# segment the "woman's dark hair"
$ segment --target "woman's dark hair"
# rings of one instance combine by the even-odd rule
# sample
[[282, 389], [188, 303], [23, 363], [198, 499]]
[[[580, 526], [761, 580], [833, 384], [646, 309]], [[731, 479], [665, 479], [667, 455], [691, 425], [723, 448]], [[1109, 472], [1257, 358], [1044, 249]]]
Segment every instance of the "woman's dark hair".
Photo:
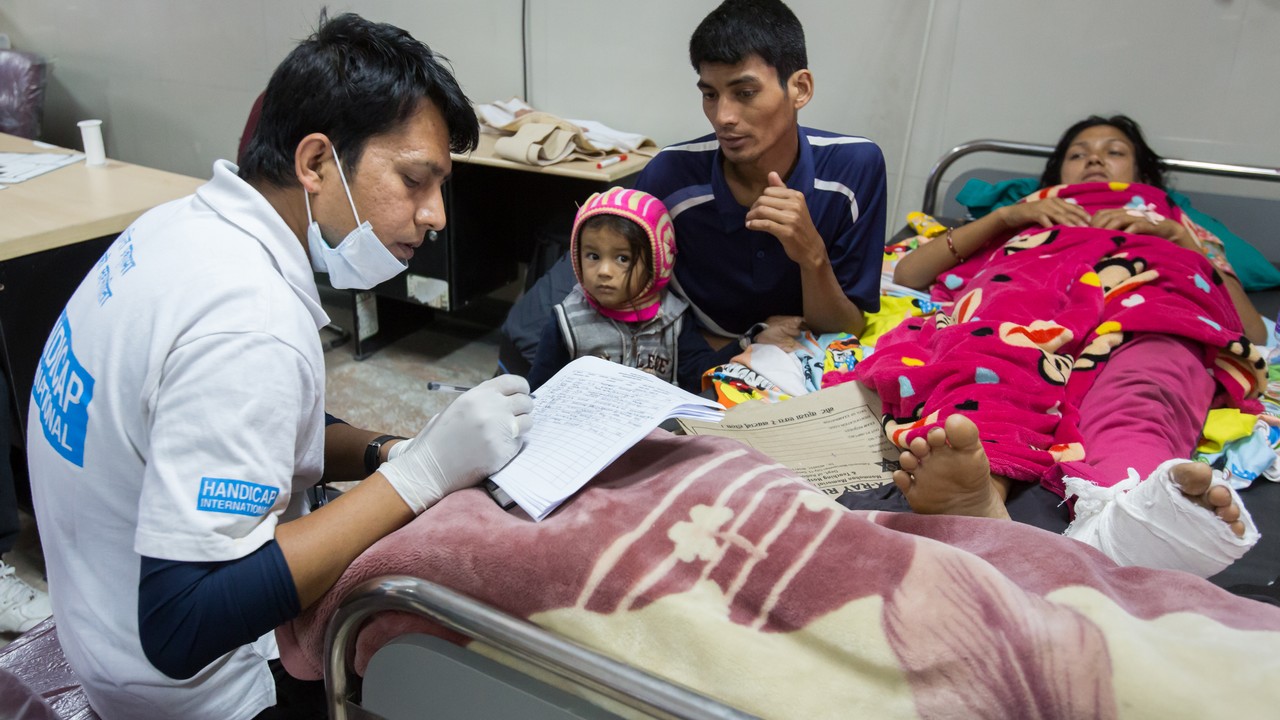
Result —
[[1040, 188], [1061, 184], [1061, 170], [1067, 151], [1080, 133], [1087, 129], [1098, 126], [1111, 126], [1123, 133], [1132, 144], [1135, 150], [1135, 165], [1137, 181], [1166, 191], [1161, 159], [1146, 142], [1138, 124], [1127, 116], [1122, 114], [1107, 118], [1095, 114], [1072, 125], [1062, 135], [1047, 162], [1040, 180]]
[[689, 46], [690, 60], [695, 72], [700, 72], [703, 63], [737, 64], [756, 54], [767, 64], [775, 69], [780, 83], [785, 89], [792, 74], [808, 67], [805, 39], [802, 25], [792, 11], [779, 0], [726, 0], [722, 4], [705, 17], [693, 33]]
[[643, 264], [645, 274], [642, 278], [641, 287], [646, 287], [653, 281], [655, 273], [653, 251], [649, 237], [643, 228], [637, 223], [625, 217], [608, 213], [600, 213], [584, 220], [578, 230], [577, 259], [580, 268], [582, 264], [582, 251], [581, 236], [589, 229], [606, 229], [614, 231], [627, 240], [632, 257], [638, 259], [642, 262], [633, 262], [628, 269], [625, 279], [626, 287], [630, 288], [634, 272]]
[[400, 28], [387, 24], [371, 22], [349, 12], [329, 20], [322, 10], [318, 30], [289, 54], [271, 76], [264, 97], [261, 114], [241, 161], [239, 176], [247, 181], [260, 181], [283, 188], [296, 184], [294, 157], [297, 146], [307, 134], [318, 132], [327, 135], [352, 176], [368, 138], [391, 131], [410, 118], [424, 97], [436, 104], [448, 128], [451, 152], [466, 152], [477, 146], [479, 129], [474, 110], [446, 64], [447, 60]]

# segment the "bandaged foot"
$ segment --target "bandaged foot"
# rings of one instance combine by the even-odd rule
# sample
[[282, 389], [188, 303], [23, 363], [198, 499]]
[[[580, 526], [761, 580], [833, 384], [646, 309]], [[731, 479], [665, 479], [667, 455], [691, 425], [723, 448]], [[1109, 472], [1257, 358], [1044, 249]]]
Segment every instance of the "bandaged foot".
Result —
[[945, 514], [1008, 519], [1009, 515], [990, 473], [990, 463], [981, 444], [977, 427], [970, 419], [958, 414], [947, 417], [943, 427], [932, 428], [925, 437], [915, 437], [900, 457], [901, 470], [893, 472], [893, 480], [915, 512], [925, 514]]
[[1067, 498], [1076, 497], [1075, 519], [1063, 534], [1097, 548], [1120, 565], [1181, 570], [1206, 578], [1226, 568], [1255, 544], [1260, 536], [1255, 524], [1236, 492], [1220, 480], [1213, 479], [1210, 466], [1185, 460], [1174, 459], [1164, 462], [1143, 482], [1131, 469], [1129, 478], [1110, 488], [1102, 488], [1082, 478], [1064, 477]]

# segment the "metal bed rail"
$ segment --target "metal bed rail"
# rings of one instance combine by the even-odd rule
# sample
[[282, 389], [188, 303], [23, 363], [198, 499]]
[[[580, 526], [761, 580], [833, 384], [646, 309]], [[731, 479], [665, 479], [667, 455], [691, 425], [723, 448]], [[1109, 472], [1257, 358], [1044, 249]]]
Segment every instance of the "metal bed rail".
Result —
[[325, 683], [330, 718], [334, 720], [375, 717], [351, 701], [351, 657], [360, 625], [373, 614], [384, 611], [404, 611], [427, 617], [443, 626], [519, 658], [579, 686], [586, 687], [642, 712], [684, 718], [715, 720], [753, 718], [706, 696], [615, 660], [433, 582], [408, 576], [387, 576], [369, 580], [356, 587], [339, 608], [327, 627], [325, 646]]
[[[932, 168], [927, 177], [922, 210], [927, 214], [933, 215], [936, 209], [938, 187], [946, 170], [961, 157], [980, 152], [990, 152], [1048, 158], [1052, 152], [1053, 146], [1040, 144], [988, 139], [965, 142], [953, 148], [941, 157]], [[1162, 164], [1166, 170], [1224, 177], [1258, 179], [1280, 183], [1280, 168], [1228, 164], [1169, 158], [1164, 158]]]

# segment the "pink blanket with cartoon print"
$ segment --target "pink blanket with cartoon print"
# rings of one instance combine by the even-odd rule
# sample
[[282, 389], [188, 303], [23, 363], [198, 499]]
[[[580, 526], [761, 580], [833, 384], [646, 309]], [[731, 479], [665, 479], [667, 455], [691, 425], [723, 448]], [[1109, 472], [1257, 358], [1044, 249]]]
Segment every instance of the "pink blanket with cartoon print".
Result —
[[[848, 511], [772, 460], [729, 439], [653, 432], [543, 522], [535, 523], [518, 511], [502, 512], [479, 488], [456, 492], [358, 558], [325, 597], [277, 633], [285, 666], [299, 678], [322, 676], [325, 625], [344, 596], [362, 581], [385, 574], [407, 574], [435, 581], [610, 655], [765, 718], [936, 717], [1075, 718], [1218, 716], [1224, 707], [1240, 717], [1263, 717], [1274, 711], [1280, 670], [1280, 609], [1237, 597], [1188, 574], [1116, 566], [1091, 548], [1064, 537], [1004, 520]], [[374, 617], [359, 634], [356, 661], [359, 671], [380, 646], [407, 631], [457, 637], [423, 620], [396, 612]]]
[[[1256, 412], [1264, 365], [1258, 352], [1243, 336], [1241, 322], [1219, 274], [1201, 254], [1178, 247], [1167, 239], [1095, 228], [1059, 226], [1027, 229], [1009, 238], [996, 238], [974, 257], [937, 277], [933, 299], [950, 304], [931, 318], [909, 320], [880, 339], [875, 354], [857, 366], [854, 377], [878, 391], [884, 403], [887, 433], [900, 447], [961, 411], [980, 427], [994, 472], [1018, 480], [1039, 481], [1061, 494], [1046, 472], [1053, 464], [1083, 458], [1077, 408], [1111, 352], [1138, 333], [1165, 333], [1188, 339], [1203, 347], [1203, 360], [1233, 405]], [[1054, 195], [1073, 201], [1092, 213], [1105, 208], [1125, 207], [1182, 221], [1182, 214], [1159, 189], [1137, 184], [1085, 183], [1044, 189], [1035, 197]]]

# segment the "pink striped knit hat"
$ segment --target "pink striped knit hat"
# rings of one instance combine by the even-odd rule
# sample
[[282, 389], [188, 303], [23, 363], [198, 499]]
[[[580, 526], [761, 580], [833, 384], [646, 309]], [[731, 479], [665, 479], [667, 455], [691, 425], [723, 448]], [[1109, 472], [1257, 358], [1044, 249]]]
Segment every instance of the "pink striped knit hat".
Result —
[[579, 255], [580, 230], [583, 223], [590, 218], [602, 214], [613, 214], [632, 221], [644, 229], [650, 241], [654, 263], [652, 281], [624, 308], [614, 310], [602, 307], [587, 293], [586, 298], [596, 309], [607, 317], [624, 322], [638, 322], [650, 320], [657, 314], [662, 298], [662, 292], [669, 282], [676, 253], [674, 227], [666, 206], [655, 197], [642, 191], [615, 187], [601, 193], [594, 194], [579, 208], [572, 231], [570, 253], [575, 275], [581, 285], [582, 277]]

